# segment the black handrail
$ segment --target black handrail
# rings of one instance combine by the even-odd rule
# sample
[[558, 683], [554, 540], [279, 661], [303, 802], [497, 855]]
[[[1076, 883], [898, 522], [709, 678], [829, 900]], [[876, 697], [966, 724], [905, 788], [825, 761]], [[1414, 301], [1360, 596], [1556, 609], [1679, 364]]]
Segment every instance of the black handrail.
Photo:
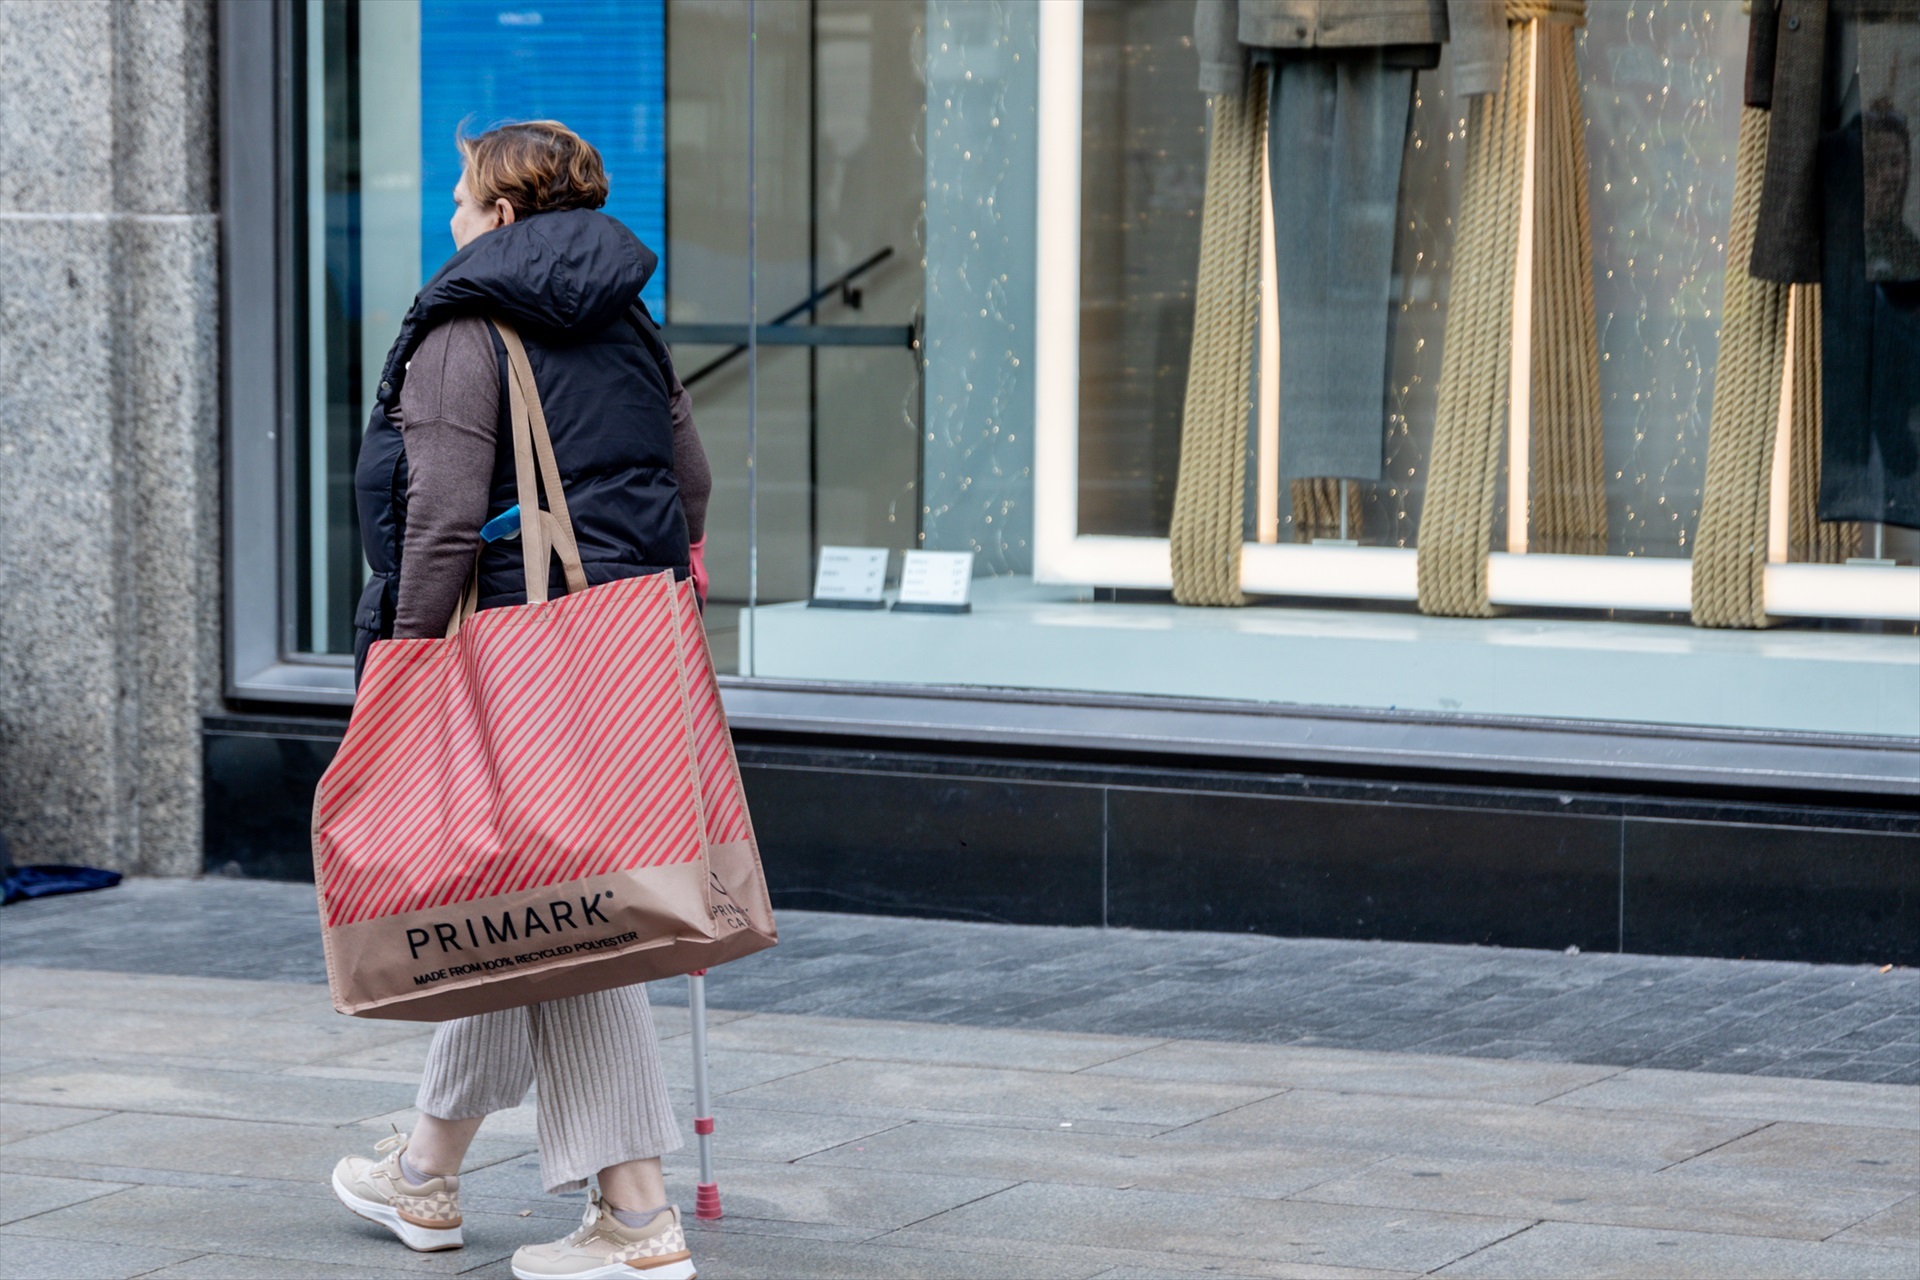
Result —
[[[821, 286], [807, 298], [782, 312], [766, 325], [756, 326], [760, 330], [785, 325], [794, 318], [813, 309], [821, 302], [836, 293], [842, 293], [849, 305], [859, 306], [858, 292], [847, 288], [853, 281], [893, 256], [895, 248], [887, 246]], [[862, 331], [873, 330], [872, 334], [862, 333], [858, 342], [846, 345], [912, 345], [912, 326], [858, 326]], [[682, 384], [690, 387], [746, 352], [749, 345], [740, 343], [684, 378]], [[684, 326], [690, 329], [746, 329], [746, 325], [732, 326]], [[673, 340], [675, 329], [682, 326], [669, 325], [661, 326], [669, 341]]]

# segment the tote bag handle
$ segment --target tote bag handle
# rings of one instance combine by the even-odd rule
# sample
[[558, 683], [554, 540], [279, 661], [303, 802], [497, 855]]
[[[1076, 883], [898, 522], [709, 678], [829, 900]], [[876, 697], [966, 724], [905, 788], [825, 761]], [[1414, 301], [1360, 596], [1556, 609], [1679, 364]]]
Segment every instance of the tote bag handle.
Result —
[[[548, 597], [550, 558], [559, 555], [568, 594], [584, 591], [587, 585], [547, 424], [531, 366], [519, 335], [509, 323], [494, 317], [491, 322], [506, 348], [509, 366], [509, 409], [513, 438], [517, 496], [521, 512], [521, 535], [525, 590], [528, 603], [544, 603]], [[478, 609], [479, 554], [446, 633], [451, 638]], [[543, 509], [538, 498], [543, 488], [549, 506]]]

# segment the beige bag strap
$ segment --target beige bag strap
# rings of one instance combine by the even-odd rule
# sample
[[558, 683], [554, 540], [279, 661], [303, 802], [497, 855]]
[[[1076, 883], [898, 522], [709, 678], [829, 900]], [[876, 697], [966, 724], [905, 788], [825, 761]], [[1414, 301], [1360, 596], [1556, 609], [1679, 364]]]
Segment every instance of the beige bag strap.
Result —
[[[567, 507], [561, 477], [531, 366], [520, 338], [511, 325], [497, 318], [490, 321], [506, 347], [509, 365], [509, 416], [513, 436], [517, 497], [521, 513], [521, 533], [525, 589], [528, 603], [544, 603], [548, 595], [550, 556], [559, 555], [569, 595], [586, 590], [588, 586]], [[446, 627], [449, 639], [477, 612], [481, 544], [459, 604]], [[543, 487], [549, 508], [539, 504]]]
[[[584, 591], [587, 585], [567, 507], [561, 478], [530, 362], [517, 332], [508, 323], [494, 318], [493, 325], [503, 340], [509, 359], [509, 393], [528, 603], [544, 602], [547, 597], [549, 555], [559, 554], [569, 594]], [[540, 506], [539, 487], [544, 486], [548, 509]]]
[[467, 577], [465, 587], [453, 613], [450, 617], [444, 633], [446, 638], [452, 639], [478, 610], [478, 594], [481, 560], [484, 554], [486, 544], [483, 540], [475, 554], [474, 566]]

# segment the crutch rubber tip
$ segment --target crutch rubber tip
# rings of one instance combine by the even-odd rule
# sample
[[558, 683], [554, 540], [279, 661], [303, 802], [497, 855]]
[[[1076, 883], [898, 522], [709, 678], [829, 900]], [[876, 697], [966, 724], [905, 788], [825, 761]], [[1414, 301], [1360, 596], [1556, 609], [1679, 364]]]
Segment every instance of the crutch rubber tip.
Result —
[[722, 1217], [722, 1213], [717, 1183], [698, 1183], [696, 1187], [695, 1217], [702, 1220], [717, 1220]]
[[715, 1130], [715, 1123], [713, 1117], [696, 1117], [693, 1122], [694, 1130], [697, 1135], [712, 1135]]

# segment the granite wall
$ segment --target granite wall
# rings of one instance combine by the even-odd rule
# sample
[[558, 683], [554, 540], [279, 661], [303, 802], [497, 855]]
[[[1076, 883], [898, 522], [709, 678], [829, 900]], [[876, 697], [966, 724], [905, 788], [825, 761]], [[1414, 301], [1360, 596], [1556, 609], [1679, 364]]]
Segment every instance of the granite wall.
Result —
[[220, 686], [218, 305], [213, 16], [211, 0], [8, 0], [0, 5], [0, 548], [0, 823], [19, 862], [78, 862], [152, 874], [193, 874], [201, 868], [201, 713], [217, 708]]

